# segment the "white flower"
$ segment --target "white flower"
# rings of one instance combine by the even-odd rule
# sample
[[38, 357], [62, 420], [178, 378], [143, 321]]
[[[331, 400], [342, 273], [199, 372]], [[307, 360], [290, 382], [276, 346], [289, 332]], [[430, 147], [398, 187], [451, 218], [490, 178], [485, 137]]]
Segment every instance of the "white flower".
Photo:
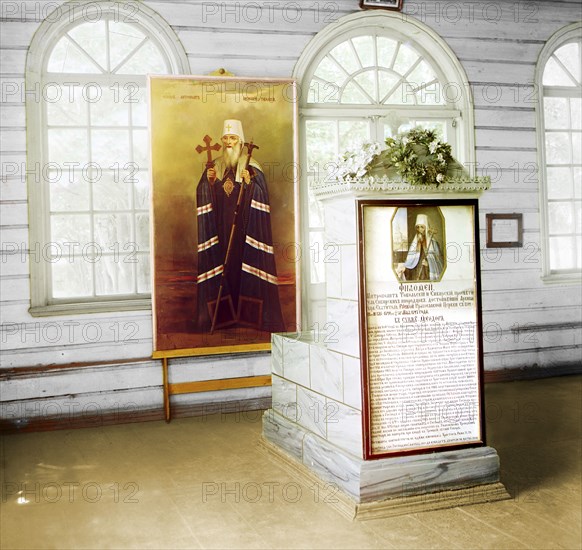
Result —
[[366, 175], [368, 165], [381, 150], [381, 144], [372, 142], [367, 142], [357, 146], [356, 150], [345, 153], [338, 158], [338, 163], [336, 173], [337, 179], [344, 179], [347, 177], [361, 177]]
[[429, 150], [431, 154], [434, 154], [439, 145], [437, 140], [433, 140], [429, 145]]
[[444, 179], [444, 175], [441, 173], [439, 173], [436, 178], [437, 182], [441, 183]]

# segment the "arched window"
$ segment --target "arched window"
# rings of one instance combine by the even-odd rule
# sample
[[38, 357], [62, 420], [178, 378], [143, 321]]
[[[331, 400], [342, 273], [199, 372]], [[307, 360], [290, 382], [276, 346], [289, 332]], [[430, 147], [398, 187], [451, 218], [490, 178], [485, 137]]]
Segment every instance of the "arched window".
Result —
[[43, 23], [33, 38], [27, 60], [27, 128], [31, 285], [31, 313], [41, 315], [54, 313], [148, 308], [150, 289], [149, 254], [149, 149], [147, 125], [147, 74], [179, 74], [188, 72], [188, 58], [171, 28], [154, 12], [141, 3], [92, 2], [82, 6], [74, 2], [56, 9]]
[[333, 176], [338, 156], [366, 141], [384, 142], [385, 138], [416, 126], [435, 129], [441, 138], [451, 144], [454, 156], [474, 174], [474, 139], [473, 106], [469, 84], [463, 69], [453, 52], [436, 33], [418, 21], [403, 19], [399, 14], [364, 12], [347, 16], [320, 32], [305, 49], [294, 71], [301, 84], [301, 154], [303, 170], [302, 186], [303, 211], [308, 213], [303, 219], [303, 243], [309, 243], [309, 253], [304, 250], [305, 303], [309, 304], [305, 321], [310, 324], [323, 321], [323, 300], [326, 276], [325, 267], [332, 251], [323, 249], [323, 211], [311, 192], [313, 183]]
[[550, 39], [540, 54], [537, 70], [537, 82], [540, 92], [538, 110], [538, 150], [541, 168], [540, 173], [542, 247], [544, 254], [544, 276], [550, 280], [562, 280], [573, 277], [578, 280], [582, 269], [582, 81], [581, 73], [582, 25], [577, 23], [559, 31]]

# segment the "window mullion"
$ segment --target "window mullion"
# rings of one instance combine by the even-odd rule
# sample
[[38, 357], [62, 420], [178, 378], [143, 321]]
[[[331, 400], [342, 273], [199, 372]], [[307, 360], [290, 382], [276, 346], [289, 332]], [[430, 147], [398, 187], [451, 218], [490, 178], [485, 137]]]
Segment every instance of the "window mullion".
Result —
[[359, 55], [357, 51], [357, 49], [353, 43], [353, 42], [350, 38], [349, 43], [350, 47], [359, 65], [360, 69], [363, 69], [364, 67]]
[[110, 39], [110, 32], [109, 23], [111, 22], [107, 18], [105, 22], [106, 26], [105, 40], [106, 42], [106, 65], [107, 65], [106, 69], [108, 74], [112, 73], [111, 68], [111, 62]]
[[569, 70], [561, 61], [556, 55], [551, 55], [552, 59], [556, 62], [565, 73], [572, 82], [573, 82], [574, 86], [578, 87], [581, 85], [580, 84], [571, 73]]
[[350, 74], [341, 64], [330, 52], [326, 57], [330, 59], [340, 70], [347, 77], [351, 76], [350, 75]]
[[[131, 189], [129, 202], [131, 211], [131, 227], [130, 231], [134, 243], [137, 249], [137, 217], [135, 209], [135, 200], [134, 202], [135, 190], [134, 178], [133, 175], [130, 179], [130, 185]], [[129, 153], [130, 161], [133, 166], [134, 160], [134, 131], [132, 111], [132, 103], [128, 101], [128, 119], [129, 141]], [[137, 258], [138, 262], [133, 262], [131, 266], [133, 279], [133, 290], [136, 295], [138, 292], [137, 273], [138, 271], [137, 267], [141, 257], [138, 254]]]
[[370, 124], [372, 128], [373, 136], [376, 142], [384, 144], [384, 123], [380, 117], [375, 117], [370, 120]]
[[138, 45], [117, 64], [115, 68], [111, 70], [111, 73], [115, 74], [117, 70], [119, 70], [127, 61], [133, 57], [135, 53], [145, 45], [149, 40], [150, 39], [146, 36]]
[[[134, 83], [144, 88], [147, 81], [146, 75], [121, 74], [85, 73], [63, 73], [45, 72], [42, 77], [46, 81], [50, 80], [50, 84], [72, 85], [74, 84], [84, 87], [90, 84], [99, 84], [105, 86], [112, 83], [123, 84], [129, 84]], [[44, 85], [48, 86], [49, 82]]]
[[406, 80], [410, 74], [414, 71], [423, 60], [422, 56], [421, 58], [420, 56], [411, 66], [406, 72], [403, 76]]
[[389, 65], [388, 64], [388, 68], [392, 70], [394, 69], [394, 65], [400, 49], [401, 43], [400, 41], [397, 41], [396, 47], [395, 47], [392, 58]]
[[371, 115], [385, 116], [392, 112], [400, 113], [404, 116], [414, 117], [437, 118], [457, 118], [461, 116], [461, 111], [457, 109], [443, 108], [436, 106], [429, 106], [417, 105], [412, 107], [405, 105], [390, 105], [389, 110], [385, 106], [355, 105], [344, 104], [340, 106], [334, 104], [332, 105], [319, 105], [316, 107], [307, 107], [302, 109], [302, 114], [307, 117], [324, 118], [332, 118], [337, 116], [352, 117], [363, 117]]
[[[351, 82], [352, 83], [369, 99], [371, 104], [373, 105], [376, 103], [374, 99], [367, 92], [355, 79], [356, 78], [351, 78], [350, 80], [346, 81], [346, 82], [342, 88], [342, 92], [346, 88], [347, 84]], [[362, 74], [362, 72], [361, 72], [357, 74]]]
[[380, 99], [379, 78], [379, 74], [378, 51], [378, 46], [377, 35], [373, 35], [373, 61], [375, 70], [374, 71], [374, 80], [375, 92], [374, 96], [375, 98], [375, 102], [379, 103]]
[[100, 72], [99, 74], [106, 72], [95, 59], [80, 45], [79, 45], [77, 41], [68, 34], [64, 35], [83, 56], [93, 64]]
[[420, 91], [427, 88], [429, 86], [433, 84], [439, 83], [439, 81], [437, 77], [429, 82], [425, 83], [423, 83], [415, 89], [413, 91], [415, 94]]
[[575, 87], [555, 86], [547, 86], [547, 85], [542, 88], [544, 97], [555, 97], [576, 98], [580, 98], [582, 91], [582, 87], [580, 86]]
[[[91, 176], [88, 181], [89, 189], [89, 218], [90, 242], [94, 244], [94, 249], [96, 249], [95, 227], [95, 222], [94, 218], [95, 214], [94, 205], [94, 176], [91, 168]], [[87, 109], [87, 145], [88, 149], [89, 163], [93, 163], [92, 130], [91, 120], [92, 116], [91, 111], [91, 103], [86, 101]], [[96, 292], [97, 282], [95, 266], [96, 262], [91, 262], [92, 282], [92, 297], [96, 298], [97, 294]]]
[[398, 88], [400, 86], [404, 83], [404, 79], [402, 76], [396, 83], [380, 101], [380, 104], [384, 104], [388, 99]]
[[[50, 189], [42, 177], [40, 180], [41, 188], [40, 196], [42, 202], [41, 206], [42, 212], [42, 238], [38, 239], [39, 247], [41, 244], [43, 248], [52, 241], [52, 221], [50, 211]], [[42, 102], [41, 117], [42, 134], [41, 157], [41, 166], [47, 166], [50, 159], [49, 155], [48, 124], [47, 102], [43, 98]], [[52, 271], [52, 262], [43, 262], [44, 295], [50, 300], [53, 296]], [[29, 243], [29, 248], [33, 245], [37, 243]], [[41, 83], [44, 83], [41, 78]]]

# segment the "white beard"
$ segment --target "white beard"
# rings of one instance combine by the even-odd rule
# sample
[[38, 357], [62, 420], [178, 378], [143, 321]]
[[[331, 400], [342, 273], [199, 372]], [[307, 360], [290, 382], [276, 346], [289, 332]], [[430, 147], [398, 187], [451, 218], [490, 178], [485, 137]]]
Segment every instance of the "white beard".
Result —
[[241, 147], [237, 145], [231, 148], [225, 147], [223, 152], [224, 154], [223, 156], [225, 164], [227, 168], [234, 168], [237, 166], [240, 156], [241, 151]]

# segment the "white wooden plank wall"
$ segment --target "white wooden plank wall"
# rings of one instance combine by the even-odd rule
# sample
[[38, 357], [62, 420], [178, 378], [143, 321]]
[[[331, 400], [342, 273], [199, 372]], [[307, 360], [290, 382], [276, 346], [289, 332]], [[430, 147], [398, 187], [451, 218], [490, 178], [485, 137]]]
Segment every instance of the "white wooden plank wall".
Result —
[[[545, 285], [540, 280], [541, 268], [536, 136], [534, 72], [537, 57], [546, 40], [558, 29], [581, 18], [579, 1], [404, 1], [403, 17], [413, 17], [433, 28], [447, 41], [467, 71], [475, 103], [477, 156], [480, 172], [492, 176], [493, 186], [481, 201], [481, 227], [485, 228], [485, 212], [522, 212], [524, 216], [524, 248], [501, 251], [482, 249], [482, 270], [486, 368], [555, 366], [580, 360], [580, 288], [571, 286]], [[0, 207], [1, 274], [0, 278], [2, 369], [75, 362], [112, 361], [151, 356], [152, 343], [150, 312], [35, 318], [29, 316], [29, 261], [42, 261], [28, 242], [27, 194], [24, 172], [26, 150], [23, 88], [26, 52], [34, 32], [58, 1], [11, 1], [0, 2], [2, 24], [0, 39], [1, 130], [0, 149], [2, 156]], [[222, 66], [240, 76], [289, 77], [305, 45], [318, 31], [344, 15], [358, 10], [357, 0], [275, 2], [159, 0], [145, 2], [164, 17], [175, 30], [187, 51], [192, 74], [205, 74]], [[74, 395], [78, 402], [98, 402], [105, 410], [122, 401], [146, 408], [161, 402], [159, 362], [147, 361], [110, 367], [46, 373], [3, 382], [2, 417], [14, 416], [15, 406], [50, 398], [60, 403]], [[180, 360], [171, 371], [172, 380], [258, 375], [269, 372], [268, 357], [264, 356]], [[240, 399], [241, 391], [180, 397], [184, 401]], [[242, 392], [250, 398], [264, 395], [260, 389]], [[485, 231], [481, 230], [481, 242], [485, 243]]]

